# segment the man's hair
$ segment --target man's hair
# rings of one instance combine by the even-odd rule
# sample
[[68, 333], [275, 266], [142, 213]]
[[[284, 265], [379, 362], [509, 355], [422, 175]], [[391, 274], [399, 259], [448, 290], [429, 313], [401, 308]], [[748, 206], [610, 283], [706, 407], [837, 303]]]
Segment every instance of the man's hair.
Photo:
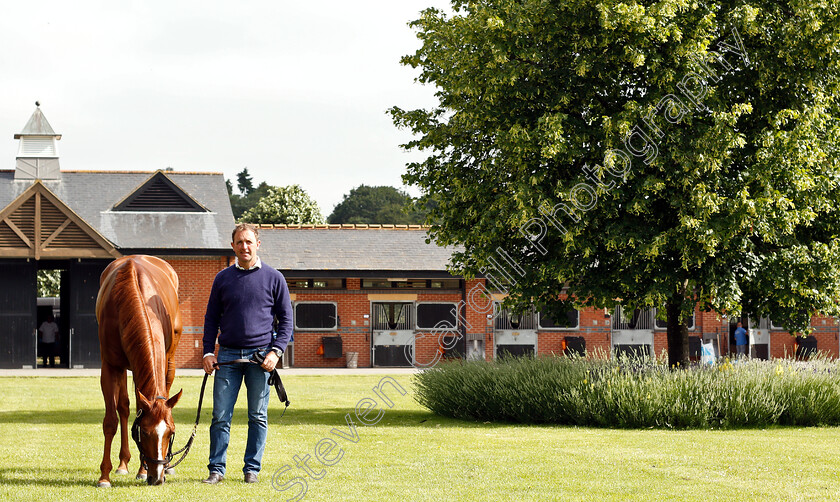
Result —
[[231, 242], [235, 242], [235, 236], [238, 232], [249, 230], [253, 232], [255, 239], [259, 240], [259, 230], [255, 225], [247, 223], [240, 223], [235, 226], [232, 232]]

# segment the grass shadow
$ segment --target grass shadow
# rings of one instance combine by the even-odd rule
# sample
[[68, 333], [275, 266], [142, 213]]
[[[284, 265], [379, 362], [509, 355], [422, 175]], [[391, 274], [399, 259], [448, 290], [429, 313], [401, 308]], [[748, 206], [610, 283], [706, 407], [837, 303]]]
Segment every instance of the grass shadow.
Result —
[[[24, 479], [15, 474], [25, 471], [22, 469], [0, 467], [0, 485], [7, 486], [30, 487], [85, 487], [96, 488], [95, 478], [91, 476], [93, 472], [90, 468], [80, 469], [53, 468], [45, 467], [34, 469], [26, 468], [25, 472], [28, 477]], [[98, 468], [95, 475], [98, 476]]]
[[[283, 407], [269, 407], [268, 420], [270, 425], [301, 425], [346, 427], [346, 414], [355, 424], [360, 425], [353, 407], [333, 407], [303, 408], [291, 406], [283, 413]], [[64, 410], [37, 411], [27, 410], [0, 412], [0, 423], [30, 425], [55, 425], [76, 424], [101, 425], [104, 415], [104, 409], [81, 409], [72, 411]], [[425, 410], [390, 408], [382, 408], [383, 416], [376, 426], [395, 427], [484, 427], [492, 424], [459, 420], [441, 416]], [[195, 421], [195, 410], [174, 408], [173, 416], [177, 427], [191, 427]], [[209, 427], [212, 413], [212, 406], [202, 408], [199, 427]], [[238, 407], [234, 413], [233, 424], [247, 424], [247, 410]], [[129, 417], [129, 424], [134, 418], [133, 410]]]

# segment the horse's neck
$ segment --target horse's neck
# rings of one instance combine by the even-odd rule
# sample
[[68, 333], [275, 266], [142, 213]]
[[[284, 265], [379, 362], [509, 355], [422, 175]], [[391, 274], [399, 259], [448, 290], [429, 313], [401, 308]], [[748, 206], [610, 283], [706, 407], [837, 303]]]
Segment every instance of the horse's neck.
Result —
[[163, 342], [148, 344], [147, 349], [138, 354], [133, 354], [133, 357], [129, 357], [134, 377], [135, 389], [140, 392], [149, 399], [153, 399], [157, 396], [162, 396], [166, 397], [166, 379], [167, 365], [166, 352]]

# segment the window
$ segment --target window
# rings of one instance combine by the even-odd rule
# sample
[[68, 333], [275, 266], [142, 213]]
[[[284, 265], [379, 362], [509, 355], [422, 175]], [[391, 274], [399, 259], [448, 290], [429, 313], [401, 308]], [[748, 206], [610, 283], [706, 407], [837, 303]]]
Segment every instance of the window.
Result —
[[785, 330], [785, 328], [783, 326], [776, 324], [771, 318], [769, 322], [770, 328], [772, 330]]
[[655, 309], [636, 309], [632, 311], [626, 310], [620, 306], [616, 306], [612, 319], [613, 329], [620, 330], [650, 330], [654, 329], [655, 313]]
[[361, 286], [362, 289], [390, 289], [394, 288], [399, 289], [461, 289], [461, 279], [405, 279], [381, 278], [379, 279], [362, 279]]
[[414, 307], [412, 303], [390, 302], [384, 303], [373, 303], [373, 311], [372, 330], [412, 330], [414, 327]]
[[343, 279], [327, 279], [321, 278], [317, 279], [295, 278], [287, 278], [287, 283], [290, 289], [345, 289], [345, 284]]
[[455, 303], [421, 303], [416, 305], [417, 321], [417, 328], [427, 330], [451, 331], [457, 329], [457, 307]]
[[539, 319], [539, 327], [542, 329], [575, 329], [579, 327], [579, 312], [575, 309], [565, 311], [565, 315], [556, 319], [544, 313], [540, 312]]
[[323, 303], [296, 303], [294, 306], [295, 329], [302, 330], [336, 330], [338, 326], [337, 303], [325, 302]]
[[[665, 320], [655, 319], [655, 328], [658, 330], [663, 330], [667, 329], [667, 321]], [[693, 330], [695, 327], [695, 316], [694, 313], [687, 323], [688, 330]]]
[[363, 279], [361, 286], [363, 288], [391, 288], [391, 282], [383, 279]]
[[537, 324], [536, 319], [536, 313], [532, 310], [519, 313], [514, 313], [506, 309], [501, 309], [500, 304], [496, 303], [494, 309], [498, 314], [495, 318], [494, 328], [498, 330], [531, 330], [536, 329]]
[[426, 280], [419, 280], [392, 281], [392, 287], [401, 288], [427, 288]]

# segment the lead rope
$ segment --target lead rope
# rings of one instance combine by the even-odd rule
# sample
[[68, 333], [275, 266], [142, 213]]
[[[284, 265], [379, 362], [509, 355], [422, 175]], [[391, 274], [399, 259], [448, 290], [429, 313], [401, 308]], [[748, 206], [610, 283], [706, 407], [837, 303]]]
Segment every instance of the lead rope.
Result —
[[[167, 468], [173, 468], [186, 458], [192, 445], [197, 432], [207, 380], [210, 375], [209, 373], [205, 373], [202, 384], [200, 394], [194, 426], [190, 437], [184, 447], [175, 452], [169, 454], [173, 457], [182, 453], [184, 454], [176, 461], [169, 464]], [[286, 393], [278, 372], [276, 368], [270, 373], [268, 384], [274, 386], [277, 393], [278, 397], [285, 405], [280, 417], [282, 418], [290, 404]], [[217, 368], [222, 365], [228, 365], [238, 363], [246, 363], [261, 364], [261, 362], [248, 359], [239, 359], [235, 360], [216, 364]]]

